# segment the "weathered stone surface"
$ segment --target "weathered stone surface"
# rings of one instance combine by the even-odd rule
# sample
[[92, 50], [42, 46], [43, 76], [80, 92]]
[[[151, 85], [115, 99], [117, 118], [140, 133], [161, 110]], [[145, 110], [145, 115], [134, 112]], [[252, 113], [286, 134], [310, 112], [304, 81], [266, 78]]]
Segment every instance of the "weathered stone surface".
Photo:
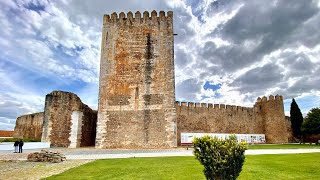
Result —
[[116, 13], [104, 16], [103, 26], [100, 71], [99, 100], [96, 148], [155, 148], [176, 147], [176, 130], [174, 76], [173, 47], [173, 21], [172, 12], [168, 12], [166, 17], [162, 11], [159, 18], [157, 14], [154, 10], [150, 18], [148, 12], [144, 12], [142, 19], [140, 12], [135, 13], [135, 18], [130, 11], [127, 19], [122, 12], [119, 18]]
[[265, 134], [267, 143], [287, 143], [290, 136], [287, 129], [288, 128], [287, 121], [285, 118], [283, 107], [283, 101], [281, 96], [276, 96], [276, 98], [270, 95], [269, 100], [264, 98], [256, 103], [253, 108], [235, 106], [220, 104], [208, 104], [208, 107], [206, 104], [179, 102], [176, 103], [178, 138], [178, 145], [180, 145], [181, 132], [195, 132], [218, 133], [252, 134]]
[[37, 139], [41, 139], [42, 133], [42, 129], [44, 117], [44, 113], [43, 112], [39, 112], [39, 113], [30, 114], [21, 116], [17, 118], [16, 123], [16, 125], [14, 131], [14, 137], [17, 138], [22, 138]]
[[261, 101], [256, 102], [255, 106], [256, 112], [263, 120], [264, 124], [264, 130], [266, 137], [266, 141], [269, 143], [287, 143], [288, 141], [288, 135], [286, 121], [284, 111], [283, 101], [283, 97], [278, 95], [274, 97], [275, 96], [269, 95], [269, 99], [265, 97], [262, 98]]
[[[91, 108], [81, 102], [80, 98], [75, 94], [68, 92], [58, 91], [54, 91], [46, 96], [43, 131], [42, 136], [42, 142], [50, 142], [51, 146], [65, 147], [69, 147], [71, 143], [70, 137], [72, 133], [76, 133], [77, 138], [73, 139], [77, 142], [73, 142], [75, 147], [88, 146], [93, 146], [95, 142], [96, 127], [97, 111], [92, 110]], [[72, 120], [72, 112], [77, 111], [82, 113], [82, 116], [77, 118], [74, 122]], [[72, 123], [80, 123], [76, 127], [81, 129], [80, 133], [79, 130], [71, 131]]]
[[285, 116], [286, 122], [287, 131], [288, 135], [288, 141], [294, 143], [292, 142], [296, 142], [295, 138], [294, 137], [291, 125], [291, 118], [287, 116]]
[[28, 154], [27, 160], [29, 161], [36, 162], [48, 162], [57, 163], [61, 162], [66, 161], [66, 159], [65, 155], [61, 154], [62, 153], [53, 152], [45, 150], [40, 150], [42, 151]]

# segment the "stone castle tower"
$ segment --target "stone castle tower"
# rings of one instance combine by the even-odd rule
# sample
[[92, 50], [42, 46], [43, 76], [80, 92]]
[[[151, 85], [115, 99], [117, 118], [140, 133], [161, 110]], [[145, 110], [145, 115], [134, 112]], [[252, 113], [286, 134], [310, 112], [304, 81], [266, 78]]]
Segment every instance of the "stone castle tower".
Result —
[[288, 141], [288, 134], [285, 115], [284, 111], [283, 102], [283, 97], [278, 95], [274, 97], [273, 95], [270, 95], [268, 100], [267, 97], [263, 97], [261, 100], [260, 96], [254, 106], [254, 109], [258, 116], [255, 118], [262, 118], [263, 122], [264, 132], [263, 132], [266, 136], [266, 141], [269, 143], [287, 143]]
[[140, 12], [136, 12], [134, 17], [131, 11], [126, 16], [123, 12], [118, 15], [114, 13], [110, 15], [105, 15], [103, 19], [103, 24], [99, 88], [98, 120], [97, 125], [96, 148], [158, 148], [177, 147], [176, 128], [175, 95], [173, 37], [173, 14], [170, 10], [166, 16], [164, 11], [160, 11], [159, 16], [156, 11], [152, 11], [150, 17], [147, 11], [145, 11], [142, 18]]

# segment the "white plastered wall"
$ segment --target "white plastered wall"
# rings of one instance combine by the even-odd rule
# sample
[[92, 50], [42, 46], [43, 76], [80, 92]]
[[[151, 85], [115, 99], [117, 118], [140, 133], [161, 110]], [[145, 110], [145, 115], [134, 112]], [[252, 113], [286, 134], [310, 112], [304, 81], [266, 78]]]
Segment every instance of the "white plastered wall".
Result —
[[70, 144], [69, 148], [76, 148], [80, 147], [82, 127], [82, 122], [83, 112], [77, 111], [73, 111], [71, 116], [71, 120], [72, 122], [70, 135], [69, 139], [71, 143]]

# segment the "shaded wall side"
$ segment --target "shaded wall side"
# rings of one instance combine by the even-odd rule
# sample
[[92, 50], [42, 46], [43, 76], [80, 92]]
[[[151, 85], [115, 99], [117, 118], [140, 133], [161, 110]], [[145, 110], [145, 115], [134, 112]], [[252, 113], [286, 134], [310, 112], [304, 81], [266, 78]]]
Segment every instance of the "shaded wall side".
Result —
[[95, 144], [96, 133], [97, 115], [97, 111], [93, 110], [92, 110], [88, 107], [86, 105], [83, 109], [82, 123], [81, 132], [82, 130], [81, 137], [80, 147], [90, 146], [94, 146]]
[[295, 142], [295, 140], [292, 129], [291, 124], [291, 118], [287, 116], [285, 116], [286, 124], [288, 136], [288, 142], [293, 142], [291, 143]]
[[176, 147], [176, 124], [174, 100], [174, 80], [173, 47], [173, 30], [172, 17], [165, 17], [145, 18], [115, 22], [106, 22], [103, 34], [103, 51], [101, 57], [99, 96], [99, 103], [96, 146], [98, 148], [145, 148]]
[[14, 132], [14, 137], [17, 138], [22, 138], [37, 139], [41, 139], [42, 134], [42, 130], [44, 118], [44, 113], [42, 112], [38, 113], [37, 113], [25, 115], [18, 117], [16, 121], [16, 124]]

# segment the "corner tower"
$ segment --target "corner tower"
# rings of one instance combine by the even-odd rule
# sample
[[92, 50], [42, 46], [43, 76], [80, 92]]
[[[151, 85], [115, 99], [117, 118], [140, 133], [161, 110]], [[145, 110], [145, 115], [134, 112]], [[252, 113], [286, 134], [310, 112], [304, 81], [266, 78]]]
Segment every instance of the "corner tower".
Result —
[[288, 143], [288, 134], [285, 116], [283, 104], [283, 97], [278, 95], [274, 96], [270, 94], [269, 99], [267, 97], [263, 97], [262, 99], [259, 97], [255, 105], [255, 110], [257, 114], [256, 119], [262, 119], [264, 130], [264, 134], [266, 135], [266, 139], [267, 143]]
[[103, 17], [103, 25], [100, 70], [98, 120], [97, 127], [96, 148], [165, 148], [177, 146], [176, 133], [175, 90], [174, 76], [173, 27], [173, 14], [170, 10], [166, 16], [164, 11], [160, 11], [159, 16], [156, 11], [152, 11], [151, 16], [145, 11], [142, 18], [140, 12], [136, 12], [134, 17], [132, 11], [125, 15], [122, 11], [119, 16], [115, 13]]

